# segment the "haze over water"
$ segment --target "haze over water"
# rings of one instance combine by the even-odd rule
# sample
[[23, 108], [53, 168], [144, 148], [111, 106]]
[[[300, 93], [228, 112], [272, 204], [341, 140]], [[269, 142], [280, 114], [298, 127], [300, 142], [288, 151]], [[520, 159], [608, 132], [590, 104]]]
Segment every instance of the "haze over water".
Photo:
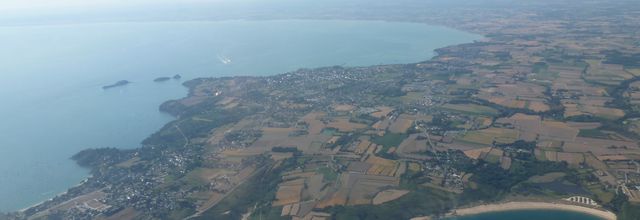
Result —
[[[2, 103], [0, 110], [4, 122], [0, 123], [0, 211], [18, 210], [55, 196], [87, 177], [88, 171], [77, 166], [69, 158], [82, 149], [100, 147], [135, 148], [146, 137], [173, 118], [157, 110], [162, 102], [186, 95], [186, 90], [180, 83], [194, 78], [239, 75], [264, 75], [281, 73], [304, 67], [339, 65], [351, 66], [417, 62], [431, 58], [436, 48], [478, 40], [481, 36], [446, 28], [419, 24], [370, 21], [343, 21], [285, 20], [279, 21], [166, 22], [146, 23], [109, 23], [38, 26], [0, 26], [0, 99]], [[133, 84], [108, 90], [100, 88], [120, 80], [130, 80]], [[170, 76], [181, 74], [184, 79], [157, 83], [152, 81], [157, 77]]]

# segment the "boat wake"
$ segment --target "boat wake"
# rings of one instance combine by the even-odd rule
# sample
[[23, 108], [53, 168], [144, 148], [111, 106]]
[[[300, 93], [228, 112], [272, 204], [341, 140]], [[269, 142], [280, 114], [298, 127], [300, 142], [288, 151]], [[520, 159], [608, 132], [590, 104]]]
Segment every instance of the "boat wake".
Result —
[[229, 57], [222, 55], [218, 55], [218, 59], [221, 63], [226, 64], [224, 65], [231, 64], [232, 62], [232, 61]]

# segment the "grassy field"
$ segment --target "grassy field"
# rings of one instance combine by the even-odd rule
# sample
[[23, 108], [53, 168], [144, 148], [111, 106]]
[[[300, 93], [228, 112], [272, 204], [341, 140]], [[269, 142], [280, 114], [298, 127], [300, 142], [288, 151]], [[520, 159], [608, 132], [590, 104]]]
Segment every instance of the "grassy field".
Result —
[[597, 138], [604, 139], [608, 139], [609, 137], [609, 135], [608, 134], [603, 132], [599, 129], [583, 129], [579, 132], [578, 136], [582, 137]]
[[491, 145], [495, 139], [495, 141], [501, 143], [511, 143], [518, 139], [518, 132], [512, 129], [496, 128], [489, 128], [487, 129], [472, 131], [468, 132], [459, 139], [458, 140], [469, 143], [484, 145]]
[[424, 94], [420, 92], [407, 92], [407, 94], [406, 95], [401, 97], [402, 102], [407, 104], [410, 103], [416, 102], [422, 100], [424, 96]]
[[552, 182], [556, 180], [565, 176], [566, 176], [566, 174], [561, 172], [554, 172], [550, 173], [546, 173], [548, 174], [534, 176], [528, 179], [529, 182], [536, 183], [545, 183]]
[[640, 204], [625, 203], [622, 208], [621, 212], [618, 215], [618, 220], [635, 220], [640, 219]]
[[499, 114], [498, 110], [494, 109], [490, 107], [473, 104], [446, 104], [442, 106], [441, 107], [441, 108], [462, 113], [474, 115], [478, 115], [495, 116]]
[[388, 132], [383, 136], [377, 136], [373, 137], [371, 141], [376, 144], [383, 146], [383, 148], [380, 152], [380, 156], [384, 158], [388, 158], [391, 156], [386, 153], [391, 147], [398, 147], [402, 142], [402, 141], [408, 137], [408, 135], [404, 134], [399, 134]]
[[318, 169], [317, 168], [317, 172], [323, 175], [323, 181], [329, 182], [334, 181], [337, 179], [338, 175], [338, 173], [337, 173], [330, 168], [326, 167], [322, 167]]
[[530, 78], [533, 79], [540, 81], [544, 81], [557, 79], [559, 75], [557, 72], [545, 71], [541, 71], [543, 72], [537, 73]]
[[406, 134], [399, 134], [387, 132], [384, 136], [378, 136], [374, 137], [371, 141], [376, 144], [381, 145], [386, 148], [388, 148], [394, 146], [399, 146], [400, 144], [407, 136]]

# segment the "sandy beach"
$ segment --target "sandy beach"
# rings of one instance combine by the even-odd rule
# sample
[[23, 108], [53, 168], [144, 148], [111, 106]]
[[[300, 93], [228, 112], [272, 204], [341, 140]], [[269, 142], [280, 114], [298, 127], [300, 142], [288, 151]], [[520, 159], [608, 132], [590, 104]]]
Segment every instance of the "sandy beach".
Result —
[[559, 210], [579, 212], [588, 214], [592, 215], [608, 220], [616, 220], [616, 215], [612, 212], [599, 209], [567, 204], [559, 203], [535, 202], [508, 202], [506, 203], [502, 203], [483, 205], [468, 208], [464, 208], [455, 210], [455, 215], [453, 212], [447, 215], [450, 216], [456, 215], [458, 216], [479, 214], [489, 212], [509, 211], [518, 210], [538, 210], [542, 209], [551, 210]]

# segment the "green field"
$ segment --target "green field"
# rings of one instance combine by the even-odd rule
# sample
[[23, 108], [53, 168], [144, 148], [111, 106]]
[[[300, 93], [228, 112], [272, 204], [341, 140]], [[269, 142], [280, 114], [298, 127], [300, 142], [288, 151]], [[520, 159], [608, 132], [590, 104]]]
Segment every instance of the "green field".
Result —
[[337, 179], [338, 175], [338, 173], [337, 173], [330, 168], [326, 167], [322, 167], [318, 169], [317, 168], [317, 172], [323, 175], [323, 181], [329, 182], [334, 181]]
[[401, 144], [403, 140], [407, 138], [409, 136], [406, 134], [400, 134], [388, 132], [383, 136], [376, 136], [371, 139], [371, 142], [383, 146], [382, 151], [381, 149], [378, 155], [379, 156], [389, 159], [393, 159], [393, 155], [388, 155], [386, 152], [392, 147], [397, 147]]
[[383, 136], [377, 136], [373, 137], [371, 141], [376, 144], [381, 145], [386, 149], [390, 148], [391, 147], [396, 147], [400, 145], [400, 143], [408, 136], [405, 134], [400, 134], [388, 132]]
[[446, 104], [440, 107], [442, 109], [468, 114], [474, 115], [478, 115], [495, 116], [499, 114], [499, 111], [493, 108], [485, 106], [474, 104]]
[[495, 128], [489, 128], [487, 129], [470, 131], [465, 134], [460, 138], [457, 138], [457, 140], [469, 143], [483, 145], [491, 145], [495, 141], [499, 143], [512, 143], [516, 141], [518, 137], [517, 131], [511, 129]]
[[583, 129], [579, 131], [578, 136], [582, 137], [597, 138], [603, 139], [607, 139], [609, 138], [609, 134], [603, 132], [599, 129]]

